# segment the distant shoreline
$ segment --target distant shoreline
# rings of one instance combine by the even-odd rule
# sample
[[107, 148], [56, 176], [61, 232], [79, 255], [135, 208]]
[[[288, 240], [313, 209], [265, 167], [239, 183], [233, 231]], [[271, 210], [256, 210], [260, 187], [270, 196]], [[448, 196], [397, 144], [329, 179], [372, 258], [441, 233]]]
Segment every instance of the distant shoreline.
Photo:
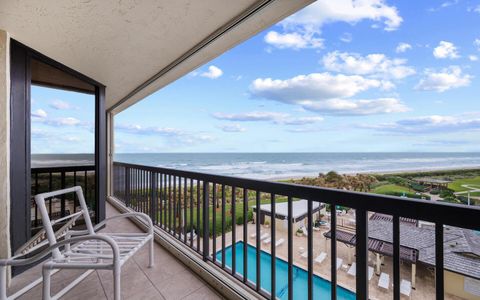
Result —
[[[465, 171], [471, 171], [480, 170], [480, 166], [473, 166], [471, 167], [465, 167], [459, 168], [457, 167], [433, 169], [416, 169], [396, 171], [388, 171], [380, 172], [376, 171], [368, 172], [342, 172], [339, 174], [350, 175], [358, 174], [381, 175], [405, 175], [414, 173], [418, 173], [419, 176], [423, 176], [427, 175], [434, 176], [440, 176], [434, 173], [440, 173], [445, 172], [450, 173]], [[315, 178], [318, 176], [301, 176], [297, 177], [278, 177], [266, 179], [272, 181], [277, 181], [298, 180], [304, 178]]]

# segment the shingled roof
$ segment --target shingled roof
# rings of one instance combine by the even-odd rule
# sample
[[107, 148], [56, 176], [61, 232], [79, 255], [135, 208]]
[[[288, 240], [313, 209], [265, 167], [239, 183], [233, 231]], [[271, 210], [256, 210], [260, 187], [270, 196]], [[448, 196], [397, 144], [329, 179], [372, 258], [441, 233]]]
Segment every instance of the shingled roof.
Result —
[[[471, 230], [449, 226], [445, 226], [444, 231], [444, 269], [475, 278], [480, 279], [480, 237], [479, 233]], [[418, 261], [431, 266], [435, 267], [435, 228], [430, 226], [418, 227], [410, 222], [404, 222], [400, 221], [400, 246], [411, 248], [418, 250]], [[391, 243], [393, 242], [393, 227], [391, 218], [386, 218], [381, 214], [375, 214], [371, 216], [368, 226], [369, 228], [369, 237]]]

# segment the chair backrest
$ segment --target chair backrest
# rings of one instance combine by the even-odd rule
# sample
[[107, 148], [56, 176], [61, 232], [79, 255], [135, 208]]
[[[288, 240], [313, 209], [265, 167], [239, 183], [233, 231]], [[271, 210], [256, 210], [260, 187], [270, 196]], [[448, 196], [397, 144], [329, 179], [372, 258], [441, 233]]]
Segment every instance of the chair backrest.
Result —
[[[84, 198], [81, 186], [77, 186], [69, 188], [35, 195], [35, 201], [40, 212], [45, 233], [50, 245], [57, 243], [57, 237], [65, 231], [64, 225], [59, 231], [63, 232], [56, 233], [53, 228], [54, 225], [61, 222], [73, 223], [77, 219], [82, 216], [85, 222], [86, 227], [89, 234], [95, 234], [93, 226], [90, 218], [89, 211]], [[80, 205], [80, 211], [55, 220], [50, 220], [49, 214], [46, 205], [46, 200], [52, 197], [71, 193], [76, 193], [77, 198]], [[56, 248], [53, 252], [54, 258], [61, 258], [61, 252]]]

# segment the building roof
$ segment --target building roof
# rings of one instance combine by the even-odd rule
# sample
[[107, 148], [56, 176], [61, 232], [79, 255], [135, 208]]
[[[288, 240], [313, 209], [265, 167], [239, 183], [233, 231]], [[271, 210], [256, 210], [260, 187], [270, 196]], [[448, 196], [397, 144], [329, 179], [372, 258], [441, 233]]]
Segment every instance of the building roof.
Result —
[[[383, 241], [373, 238], [368, 238], [368, 247], [369, 251], [383, 255], [389, 256], [393, 256], [393, 244], [389, 242]], [[412, 263], [416, 263], [418, 258], [418, 250], [402, 246], [400, 246], [400, 259], [407, 262]], [[353, 233], [341, 230], [336, 230], [336, 240], [351, 246], [356, 246], [356, 235]], [[323, 234], [327, 238], [331, 238], [331, 230]]]
[[423, 177], [421, 178], [415, 178], [412, 180], [419, 182], [429, 183], [436, 184], [447, 184], [451, 182], [452, 181], [447, 180], [443, 180], [434, 178]]
[[[308, 214], [308, 200], [303, 200], [292, 201], [292, 216], [294, 221], [302, 219]], [[276, 217], [282, 217], [282, 219], [286, 219], [288, 216], [288, 202], [277, 202], [275, 205], [275, 209]], [[316, 212], [324, 206], [324, 204], [319, 202], [312, 202], [312, 212]], [[271, 204], [262, 204], [260, 207], [261, 211], [264, 212], [271, 213]], [[256, 211], [256, 206], [252, 206], [253, 210]]]
[[[445, 226], [444, 231], [444, 265], [445, 269], [474, 278], [480, 279], [480, 235], [476, 232], [471, 230], [449, 226]], [[424, 226], [420, 227], [404, 222], [400, 222], [400, 246], [418, 250], [418, 261], [431, 266], [435, 266], [435, 228], [432, 226]], [[368, 224], [369, 228], [369, 237], [392, 243], [393, 237], [393, 227], [391, 221], [386, 221], [381, 214], [373, 214]]]
[[[107, 109], [114, 107], [117, 113], [223, 53], [238, 44], [311, 3], [314, 0], [277, 0], [273, 1], [257, 0], [240, 0], [236, 1], [210, 0], [197, 1], [193, 0], [126, 1], [106, 0], [102, 1], [46, 0], [40, 1], [19, 0], [15, 1], [0, 1], [0, 29], [7, 31], [11, 37], [53, 59], [107, 86], [106, 101]], [[115, 106], [121, 102], [122, 106]]]

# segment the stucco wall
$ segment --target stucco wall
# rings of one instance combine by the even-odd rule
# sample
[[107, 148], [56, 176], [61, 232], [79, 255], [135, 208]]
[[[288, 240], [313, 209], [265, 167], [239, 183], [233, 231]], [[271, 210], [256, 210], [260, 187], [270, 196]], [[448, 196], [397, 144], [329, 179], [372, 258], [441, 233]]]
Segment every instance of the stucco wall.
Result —
[[[468, 300], [476, 300], [480, 299], [480, 295], [475, 295], [465, 291], [465, 276], [454, 273], [445, 270], [444, 274], [445, 292], [452, 295]], [[478, 290], [480, 287], [480, 281], [477, 281], [476, 285]]]
[[9, 173], [10, 168], [9, 161], [9, 122], [10, 118], [9, 113], [10, 85], [10, 72], [9, 65], [10, 61], [9, 54], [9, 37], [7, 32], [0, 30], [0, 242], [0, 257], [4, 258], [10, 256], [9, 213], [10, 202]]

